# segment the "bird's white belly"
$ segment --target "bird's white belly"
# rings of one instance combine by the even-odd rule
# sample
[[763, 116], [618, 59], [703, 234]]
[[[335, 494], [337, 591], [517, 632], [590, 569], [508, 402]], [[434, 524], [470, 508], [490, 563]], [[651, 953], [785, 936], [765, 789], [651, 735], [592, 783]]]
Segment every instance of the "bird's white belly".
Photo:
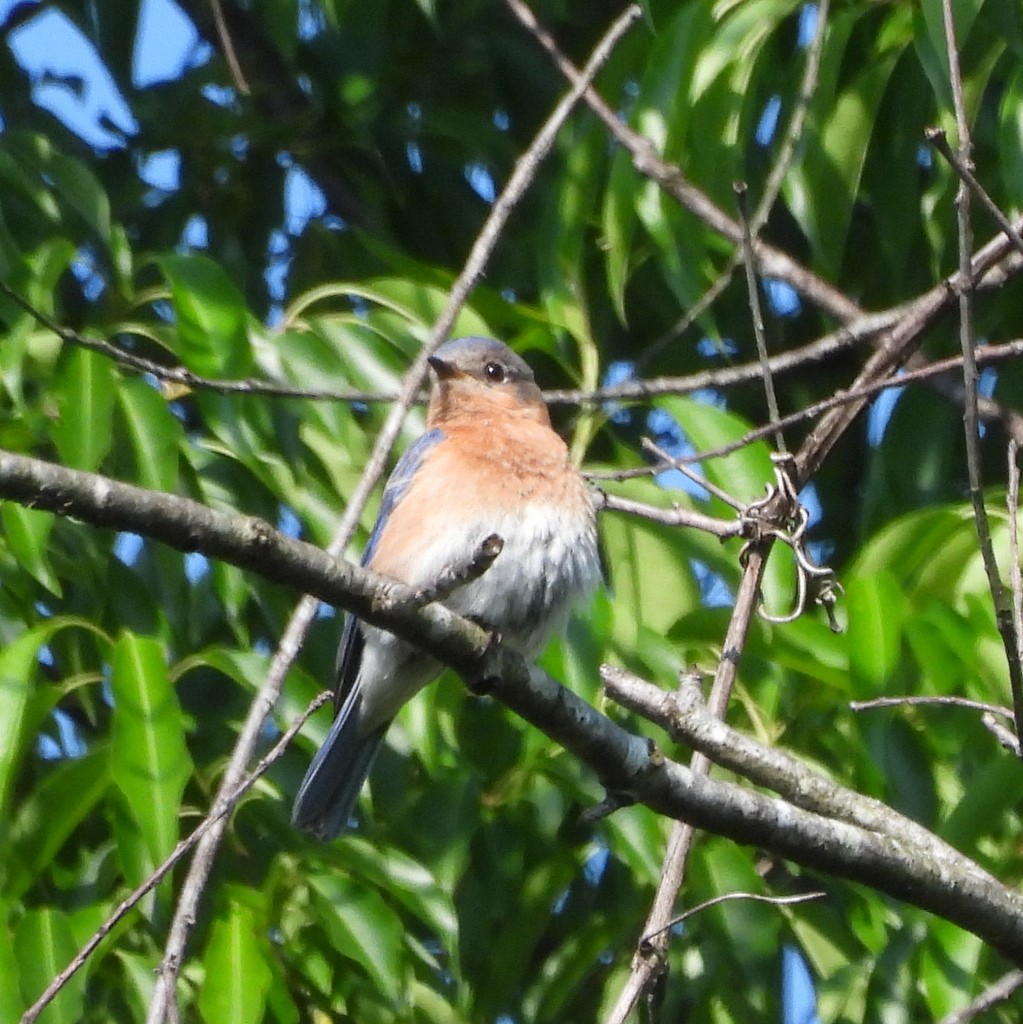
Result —
[[[433, 584], [444, 570], [469, 560], [488, 536], [496, 533], [505, 542], [501, 551], [484, 575], [457, 590], [443, 601], [453, 611], [498, 631], [502, 640], [530, 658], [540, 652], [551, 634], [563, 627], [573, 606], [591, 597], [601, 576], [594, 518], [586, 514], [567, 515], [548, 506], [530, 504], [517, 515], [501, 514], [481, 518], [468, 527], [464, 520], [453, 524], [440, 544], [435, 539], [425, 546], [408, 583], [414, 587]], [[389, 633], [363, 625], [366, 641], [360, 673], [374, 681], [361, 716], [367, 729], [389, 719], [405, 701], [437, 674], [438, 666]]]
[[477, 580], [456, 591], [444, 603], [454, 611], [499, 630], [504, 640], [529, 656], [540, 651], [549, 635], [563, 626], [573, 605], [589, 597], [599, 581], [600, 569], [594, 520], [590, 514], [568, 515], [547, 505], [529, 504], [517, 514], [481, 518], [467, 534], [462, 524], [451, 532], [451, 544], [438, 545], [436, 562], [426, 570], [420, 583], [428, 582], [445, 568], [472, 556], [486, 537], [494, 532], [504, 540], [503, 548], [489, 569]]

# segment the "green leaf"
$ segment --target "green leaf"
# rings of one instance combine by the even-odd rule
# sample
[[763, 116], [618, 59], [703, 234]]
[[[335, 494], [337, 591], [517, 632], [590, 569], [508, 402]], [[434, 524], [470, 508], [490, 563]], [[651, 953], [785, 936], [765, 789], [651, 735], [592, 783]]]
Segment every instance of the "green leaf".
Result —
[[12, 936], [6, 922], [8, 914], [7, 909], [0, 904], [0, 1024], [16, 1024], [20, 1021], [25, 1004], [19, 985], [19, 973]]
[[1023, 768], [1018, 759], [996, 756], [971, 777], [953, 811], [941, 825], [939, 834], [952, 845], [965, 851], [976, 850], [980, 841], [994, 829], [998, 828], [1018, 802], [1016, 798], [1023, 783]]
[[0, 649], [0, 816], [9, 821], [9, 814], [5, 813], [10, 787], [15, 773], [24, 740], [21, 733], [33, 688], [32, 681], [36, 668], [39, 649], [59, 626], [55, 621], [27, 631]]
[[117, 391], [117, 397], [135, 455], [139, 483], [146, 488], [172, 493], [176, 491], [178, 478], [178, 450], [184, 436], [182, 424], [170, 411], [164, 398], [152, 387], [139, 378], [121, 381]]
[[4, 502], [0, 509], [0, 516], [7, 544], [12, 554], [30, 575], [50, 592], [58, 596], [62, 594], [61, 583], [53, 570], [48, 557], [48, 542], [55, 520], [53, 513], [27, 508], [13, 502]]
[[205, 255], [162, 255], [157, 262], [170, 284], [177, 324], [181, 358], [190, 369], [207, 376], [243, 377], [251, 373], [253, 358], [248, 336], [248, 317], [247, 308], [241, 292], [220, 266]]
[[371, 880], [385, 892], [404, 905], [441, 938], [446, 949], [453, 950], [457, 947], [458, 921], [452, 901], [429, 869], [395, 848], [372, 844], [351, 836], [345, 843], [344, 855], [361, 877]]
[[[14, 952], [18, 963], [22, 991], [27, 1001], [32, 1002], [39, 996], [54, 977], [65, 967], [79, 949], [66, 915], [58, 910], [46, 908], [27, 912], [16, 927], [14, 938]], [[75, 973], [39, 1017], [40, 1024], [77, 1024], [81, 1018], [87, 971], [83, 969]]]
[[688, 562], [688, 554], [680, 531], [632, 516], [605, 516], [601, 523], [602, 544], [609, 569], [616, 628], [628, 627], [621, 635], [624, 643], [629, 632], [641, 626], [655, 632], [665, 632], [681, 617], [699, 605], [699, 589]]
[[226, 911], [218, 915], [214, 922], [203, 959], [205, 978], [199, 994], [199, 1007], [204, 1019], [210, 1024], [230, 1021], [239, 1024], [257, 1024], [264, 1019], [267, 995], [271, 981], [271, 972], [265, 960], [265, 942], [259, 941], [260, 927], [253, 910], [233, 900]]
[[108, 358], [79, 347], [68, 350], [54, 385], [60, 415], [53, 427], [53, 437], [62, 460], [68, 467], [95, 472], [109, 450], [112, 439], [112, 417], [114, 398], [113, 369]]
[[1007, 81], [1001, 101], [999, 115], [999, 148], [1002, 159], [1001, 165], [1004, 188], [1009, 201], [1017, 207], [1023, 206], [1023, 66], [1017, 66]]
[[193, 767], [185, 744], [183, 717], [174, 690], [169, 681], [161, 645], [153, 640], [124, 632], [116, 643], [112, 659], [111, 687], [114, 703], [112, 730], [111, 769], [115, 783], [125, 798], [144, 839], [152, 863], [157, 864], [171, 851], [178, 839], [178, 814], [180, 799]]
[[839, 87], [837, 80], [843, 58], [853, 59], [845, 53], [855, 21], [864, 14], [861, 8], [839, 12], [831, 21], [822, 64], [828, 70], [816, 92], [814, 104], [818, 111], [809, 119], [802, 144], [804, 154], [787, 179], [786, 189], [793, 211], [810, 240], [819, 263], [828, 275], [837, 276], [846, 247], [847, 235], [871, 138], [877, 124], [877, 112], [892, 70], [912, 37], [910, 8], [892, 8], [882, 31], [872, 38], [870, 54], [858, 54], [857, 71]]
[[4, 893], [19, 898], [25, 890], [37, 882], [67, 840], [94, 809], [107, 790], [110, 780], [108, 751], [104, 749], [60, 765], [37, 786], [20, 806], [12, 826]]
[[858, 699], [873, 697], [884, 692], [900, 660], [902, 629], [905, 603], [896, 579], [889, 573], [880, 572], [866, 576], [856, 576], [848, 582], [845, 604], [848, 610], [848, 645], [854, 697]]
[[46, 168], [46, 173], [56, 189], [70, 206], [75, 210], [107, 246], [111, 243], [111, 214], [109, 198], [92, 171], [78, 160], [53, 152]]
[[375, 891], [360, 886], [346, 878], [315, 873], [308, 878], [313, 891], [318, 894], [317, 915], [327, 929], [336, 952], [359, 963], [367, 973], [378, 990], [389, 1000], [398, 1000], [404, 984], [400, 955], [404, 939], [404, 928], [400, 920]]
[[155, 990], [156, 980], [150, 959], [142, 955], [118, 949], [115, 954], [122, 967], [123, 973], [128, 984], [125, 996], [136, 1013], [136, 1019], [144, 1019]]

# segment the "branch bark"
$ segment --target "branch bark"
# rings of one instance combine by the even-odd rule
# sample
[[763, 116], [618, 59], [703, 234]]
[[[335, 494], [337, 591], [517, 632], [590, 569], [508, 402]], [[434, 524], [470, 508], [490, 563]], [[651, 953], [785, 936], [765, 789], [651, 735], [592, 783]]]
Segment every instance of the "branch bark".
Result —
[[0, 453], [0, 496], [82, 520], [96, 526], [130, 530], [185, 550], [197, 550], [351, 611], [417, 645], [458, 671], [472, 685], [485, 678], [489, 692], [593, 768], [606, 786], [690, 826], [709, 829], [738, 842], [757, 845], [803, 865], [867, 884], [939, 915], [974, 932], [1015, 963], [1023, 966], [1023, 898], [964, 858], [965, 871], [950, 872], [948, 864], [911, 834], [896, 838], [705, 777], [658, 754], [646, 740], [623, 729], [510, 650], [491, 644], [489, 634], [438, 605], [422, 607], [376, 599], [396, 593], [394, 581], [339, 561], [311, 545], [278, 533], [261, 520], [217, 512], [183, 498], [157, 493], [9, 453]]

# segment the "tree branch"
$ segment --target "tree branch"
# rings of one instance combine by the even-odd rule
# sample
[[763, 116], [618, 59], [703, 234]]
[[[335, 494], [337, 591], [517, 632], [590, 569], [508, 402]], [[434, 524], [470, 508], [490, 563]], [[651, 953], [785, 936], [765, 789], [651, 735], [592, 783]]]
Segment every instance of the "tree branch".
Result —
[[[802, 864], [874, 886], [968, 928], [1017, 963], [1023, 964], [1023, 897], [1006, 889], [971, 863], [969, 875], [952, 878], [914, 837], [891, 838], [705, 777], [652, 753], [649, 742], [619, 727], [510, 650], [492, 645], [490, 635], [437, 604], [418, 609], [400, 604], [383, 612], [373, 598], [394, 588], [393, 581], [334, 559], [311, 545], [282, 535], [258, 519], [226, 515], [182, 498], [150, 492], [101, 477], [0, 452], [0, 496], [106, 527], [130, 530], [181, 548], [220, 558], [269, 580], [295, 587], [348, 610], [418, 646], [455, 669], [468, 681], [488, 679], [488, 691], [593, 768], [607, 787], [634, 797], [658, 812], [744, 843], [753, 843]], [[735, 636], [726, 642], [725, 666], [734, 666]]]
[[[567, 91], [517, 161], [507, 183], [492, 206], [442, 310], [416, 360], [407, 372], [397, 404], [391, 409], [328, 552], [339, 555], [347, 545], [365, 505], [381, 474], [408, 410], [420, 390], [427, 372], [427, 359], [450, 333], [458, 314], [483, 271], [513, 210], [526, 192], [583, 91], [609, 57], [617, 41], [639, 17], [639, 8], [632, 4], [612, 23], [593, 51], [581, 80]], [[176, 908], [160, 968], [160, 974], [147, 1015], [147, 1024], [161, 1024], [174, 1007], [173, 995], [186, 944], [227, 818], [223, 818], [203, 839], [193, 859]], [[235, 785], [252, 755], [263, 723], [271, 712], [289, 668], [314, 617], [317, 602], [307, 598], [299, 603], [284, 633], [265, 682], [252, 705], [221, 784], [218, 800]], [[409, 594], [402, 611], [411, 612], [415, 597]], [[429, 605], [423, 615], [434, 614], [444, 606]], [[373, 623], [375, 611], [359, 617]], [[475, 627], [477, 640], [490, 638]]]

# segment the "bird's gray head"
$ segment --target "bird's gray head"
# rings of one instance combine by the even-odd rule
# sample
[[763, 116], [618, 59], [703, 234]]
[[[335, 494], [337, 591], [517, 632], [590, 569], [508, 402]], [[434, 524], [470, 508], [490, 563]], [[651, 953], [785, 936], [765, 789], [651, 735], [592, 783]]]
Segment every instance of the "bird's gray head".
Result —
[[482, 413], [489, 407], [517, 413], [550, 424], [547, 409], [530, 367], [521, 357], [500, 341], [482, 337], [466, 337], [445, 342], [428, 360], [438, 382], [431, 404], [430, 422], [436, 424], [457, 415], [471, 415], [473, 408]]

